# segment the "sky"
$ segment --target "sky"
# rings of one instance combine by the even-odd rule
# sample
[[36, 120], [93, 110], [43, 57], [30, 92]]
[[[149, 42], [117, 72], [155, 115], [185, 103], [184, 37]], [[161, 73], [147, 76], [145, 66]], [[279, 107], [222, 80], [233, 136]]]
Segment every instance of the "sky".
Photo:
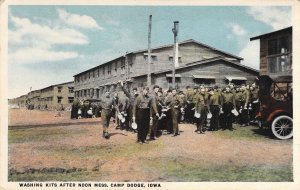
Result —
[[73, 75], [106, 62], [122, 55], [128, 52], [147, 48], [148, 36], [148, 25], [149, 15], [152, 15], [152, 47], [173, 43], [173, 36], [172, 29], [174, 21], [179, 21], [179, 31], [178, 36], [179, 42], [189, 39], [193, 39], [221, 50], [245, 58], [241, 63], [256, 69], [259, 69], [259, 40], [252, 41], [248, 40], [252, 37], [284, 28], [292, 25], [291, 12], [291, 6], [262, 6], [258, 7], [240, 6], [56, 6], [46, 6], [10, 5], [9, 9], [8, 22], [8, 98], [14, 98], [25, 94], [31, 90], [37, 90], [55, 84], [73, 81]]

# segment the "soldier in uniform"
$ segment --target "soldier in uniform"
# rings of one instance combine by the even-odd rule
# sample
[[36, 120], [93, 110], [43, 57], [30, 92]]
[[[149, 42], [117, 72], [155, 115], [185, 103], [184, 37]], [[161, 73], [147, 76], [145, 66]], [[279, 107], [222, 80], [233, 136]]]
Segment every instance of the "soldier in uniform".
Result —
[[222, 95], [222, 109], [224, 113], [224, 126], [223, 130], [227, 129], [232, 130], [233, 130], [232, 123], [232, 109], [236, 107], [235, 103], [235, 99], [233, 94], [230, 90], [230, 88], [231, 87], [227, 86], [224, 93]]
[[208, 97], [206, 94], [205, 88], [200, 88], [200, 93], [197, 95], [195, 107], [195, 111], [201, 115], [200, 118], [197, 118], [197, 129], [198, 130], [194, 131], [201, 134], [204, 133], [205, 127], [206, 129], [207, 118], [207, 114], [209, 110]]
[[240, 126], [245, 126], [247, 125], [248, 127], [249, 123], [248, 106], [249, 97], [249, 93], [248, 90], [247, 90], [245, 85], [242, 85], [241, 88], [241, 94], [242, 92], [241, 98], [241, 102], [242, 112], [240, 117], [241, 123], [242, 125]]
[[187, 105], [185, 110], [185, 114], [186, 122], [188, 123], [192, 123], [193, 121], [193, 110], [192, 110], [194, 107], [195, 106], [193, 102], [193, 97], [194, 93], [191, 87], [189, 86], [187, 86], [186, 89], [187, 89], [186, 92], [186, 100]]
[[250, 101], [252, 109], [250, 113], [250, 121], [253, 122], [255, 121], [255, 118], [259, 110], [259, 90], [255, 83], [253, 83], [251, 87], [253, 88], [251, 90], [250, 88], [250, 93], [251, 101]]
[[195, 106], [197, 102], [197, 97], [199, 93], [198, 91], [198, 87], [196, 86], [195, 85], [193, 92], [194, 92], [192, 98], [192, 106], [193, 104], [192, 112], [193, 110], [192, 115], [192, 123], [196, 123], [196, 118], [194, 117], [195, 111]]
[[150, 122], [153, 122], [152, 117], [152, 107], [155, 114], [156, 115], [157, 114], [157, 110], [151, 105], [151, 98], [148, 94], [149, 92], [149, 88], [144, 86], [142, 94], [137, 97], [134, 103], [133, 110], [133, 121], [134, 123], [136, 119], [137, 127], [138, 127], [137, 142], [141, 144], [143, 143], [147, 143], [146, 140], [147, 134], [149, 130], [149, 126]]
[[[72, 104], [71, 113], [71, 119], [77, 119], [78, 115], [78, 110], [80, 106], [80, 102], [79, 102], [78, 98], [75, 98], [75, 99]], [[47, 107], [47, 104], [46, 105]]]
[[179, 132], [178, 122], [178, 118], [180, 110], [180, 108], [183, 103], [180, 97], [178, 96], [177, 91], [175, 88], [173, 89], [172, 90], [172, 95], [168, 97], [166, 101], [166, 105], [170, 107], [171, 113], [172, 124], [173, 130], [173, 137], [180, 135]]
[[[172, 114], [171, 109], [170, 109], [166, 112], [166, 117], [165, 121], [166, 123], [166, 129], [168, 133], [168, 134], [172, 134], [173, 132], [172, 116]], [[168, 108], [170, 108], [169, 105], [169, 104], [171, 100], [173, 95], [172, 94], [172, 90], [170, 89], [168, 90], [167, 90], [165, 95], [164, 98], [164, 105]]]
[[[120, 82], [121, 86], [124, 92], [129, 99], [129, 103], [128, 112], [127, 111], [129, 124], [130, 127], [132, 123], [133, 113], [133, 109], [134, 103], [137, 97], [139, 96], [138, 91], [136, 87], [133, 88], [132, 93], [129, 92], [124, 86], [123, 82], [121, 80]], [[135, 130], [133, 130], [133, 132], [138, 132]], [[132, 129], [131, 127], [130, 130]]]
[[158, 96], [159, 86], [155, 85], [153, 87], [153, 93], [151, 97], [151, 114], [152, 119], [153, 117], [152, 122], [153, 120], [152, 125], [150, 125], [149, 131], [148, 135], [150, 140], [156, 140], [157, 138], [158, 119], [159, 118], [158, 107]]
[[124, 118], [125, 116], [125, 122], [123, 123], [118, 119], [121, 130], [125, 130], [125, 128], [128, 132], [129, 128], [129, 124], [127, 120], [128, 120], [127, 115], [127, 111], [129, 107], [129, 99], [125, 94], [122, 88], [122, 85], [118, 83], [117, 92], [118, 101], [116, 106], [117, 114], [121, 114]]
[[219, 92], [218, 91], [218, 86], [215, 86], [213, 90], [210, 91], [209, 105], [212, 116], [210, 121], [211, 129], [211, 130], [216, 131], [214, 130], [219, 130], [219, 117], [221, 105], [221, 96]]
[[113, 109], [115, 106], [115, 104], [114, 97], [111, 96], [109, 91], [108, 90], [105, 94], [105, 96], [101, 98], [101, 104], [102, 110], [101, 117], [103, 129], [103, 138], [109, 139], [110, 136], [108, 132], [108, 129], [111, 117], [113, 116]]

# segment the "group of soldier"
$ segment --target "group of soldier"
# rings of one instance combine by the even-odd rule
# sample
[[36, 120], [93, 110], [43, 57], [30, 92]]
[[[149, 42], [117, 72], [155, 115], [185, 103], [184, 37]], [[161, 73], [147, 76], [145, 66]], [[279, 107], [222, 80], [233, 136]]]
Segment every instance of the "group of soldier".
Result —
[[[131, 93], [125, 88], [123, 82], [119, 81], [116, 93], [111, 94], [108, 90], [101, 99], [98, 105], [85, 102], [74, 101], [71, 116], [75, 119], [79, 109], [81, 111], [80, 116], [85, 117], [98, 117], [101, 115], [103, 130], [102, 134], [103, 138], [109, 139], [110, 135], [108, 129], [112, 117], [117, 129], [132, 131], [137, 133], [137, 143], [148, 143], [148, 140], [155, 140], [161, 135], [162, 131], [175, 137], [181, 134], [178, 125], [182, 122], [196, 125], [195, 133], [204, 134], [206, 130], [216, 131], [220, 129], [227, 130], [233, 130], [233, 121], [241, 125], [239, 126], [246, 126], [253, 122], [259, 109], [259, 90], [255, 83], [248, 85], [235, 86], [230, 84], [224, 88], [220, 88], [217, 86], [210, 88], [204, 86], [194, 87], [187, 86], [185, 92], [174, 88], [163, 91], [159, 86], [155, 85], [150, 93], [149, 87], [143, 87], [141, 93], [134, 87]], [[87, 113], [90, 109], [90, 114]]]

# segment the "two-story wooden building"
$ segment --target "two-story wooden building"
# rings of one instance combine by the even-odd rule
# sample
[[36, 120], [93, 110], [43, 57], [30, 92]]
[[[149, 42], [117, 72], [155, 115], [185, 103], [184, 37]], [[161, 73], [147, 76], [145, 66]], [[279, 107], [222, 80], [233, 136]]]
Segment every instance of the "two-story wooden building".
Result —
[[260, 75], [268, 75], [273, 78], [286, 75], [292, 75], [292, 27], [288, 27], [277, 31], [275, 31], [250, 38], [251, 41], [260, 39]]
[[25, 95], [12, 99], [9, 100], [9, 104], [15, 104], [21, 106], [19, 107], [24, 107], [29, 104], [33, 106], [34, 109], [45, 109], [54, 110], [60, 108], [61, 105], [65, 108], [70, 108], [71, 104], [74, 100], [74, 82], [73, 81], [69, 82], [52, 85], [44, 88], [32, 91]]
[[[254, 81], [258, 74], [257, 70], [251, 68], [241, 64], [242, 58], [220, 50], [191, 39], [179, 43], [179, 67], [176, 68], [176, 85], [180, 88], [184, 88], [188, 85], [193, 86], [196, 84], [213, 85], [218, 85], [222, 86], [230, 82], [239, 84], [244, 83], [250, 83]], [[98, 98], [106, 91], [114, 91], [118, 80], [128, 81], [129, 88], [146, 86], [146, 77], [148, 69], [147, 61], [148, 57], [147, 49], [127, 53], [128, 54], [124, 55], [95, 67], [77, 74], [74, 77], [75, 84], [74, 89], [75, 93], [75, 97], [84, 98]], [[152, 49], [151, 54], [151, 71], [152, 85], [157, 84], [165, 89], [171, 87], [171, 70], [173, 63], [173, 44], [157, 47]]]

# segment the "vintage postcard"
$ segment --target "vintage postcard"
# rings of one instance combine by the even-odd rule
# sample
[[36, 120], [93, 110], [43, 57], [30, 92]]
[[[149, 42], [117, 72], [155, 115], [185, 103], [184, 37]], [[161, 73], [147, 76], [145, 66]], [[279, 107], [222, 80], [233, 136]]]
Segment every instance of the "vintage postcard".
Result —
[[284, 1], [230, 1], [226, 2], [214, 1], [117, 1], [8, 1], [2, 1], [1, 9], [1, 188], [8, 189], [145, 189], [293, 189], [299, 188], [299, 161], [299, 133], [293, 127], [298, 124], [297, 111], [298, 106], [297, 91], [299, 52], [299, 25], [300, 2], [296, 0]]

